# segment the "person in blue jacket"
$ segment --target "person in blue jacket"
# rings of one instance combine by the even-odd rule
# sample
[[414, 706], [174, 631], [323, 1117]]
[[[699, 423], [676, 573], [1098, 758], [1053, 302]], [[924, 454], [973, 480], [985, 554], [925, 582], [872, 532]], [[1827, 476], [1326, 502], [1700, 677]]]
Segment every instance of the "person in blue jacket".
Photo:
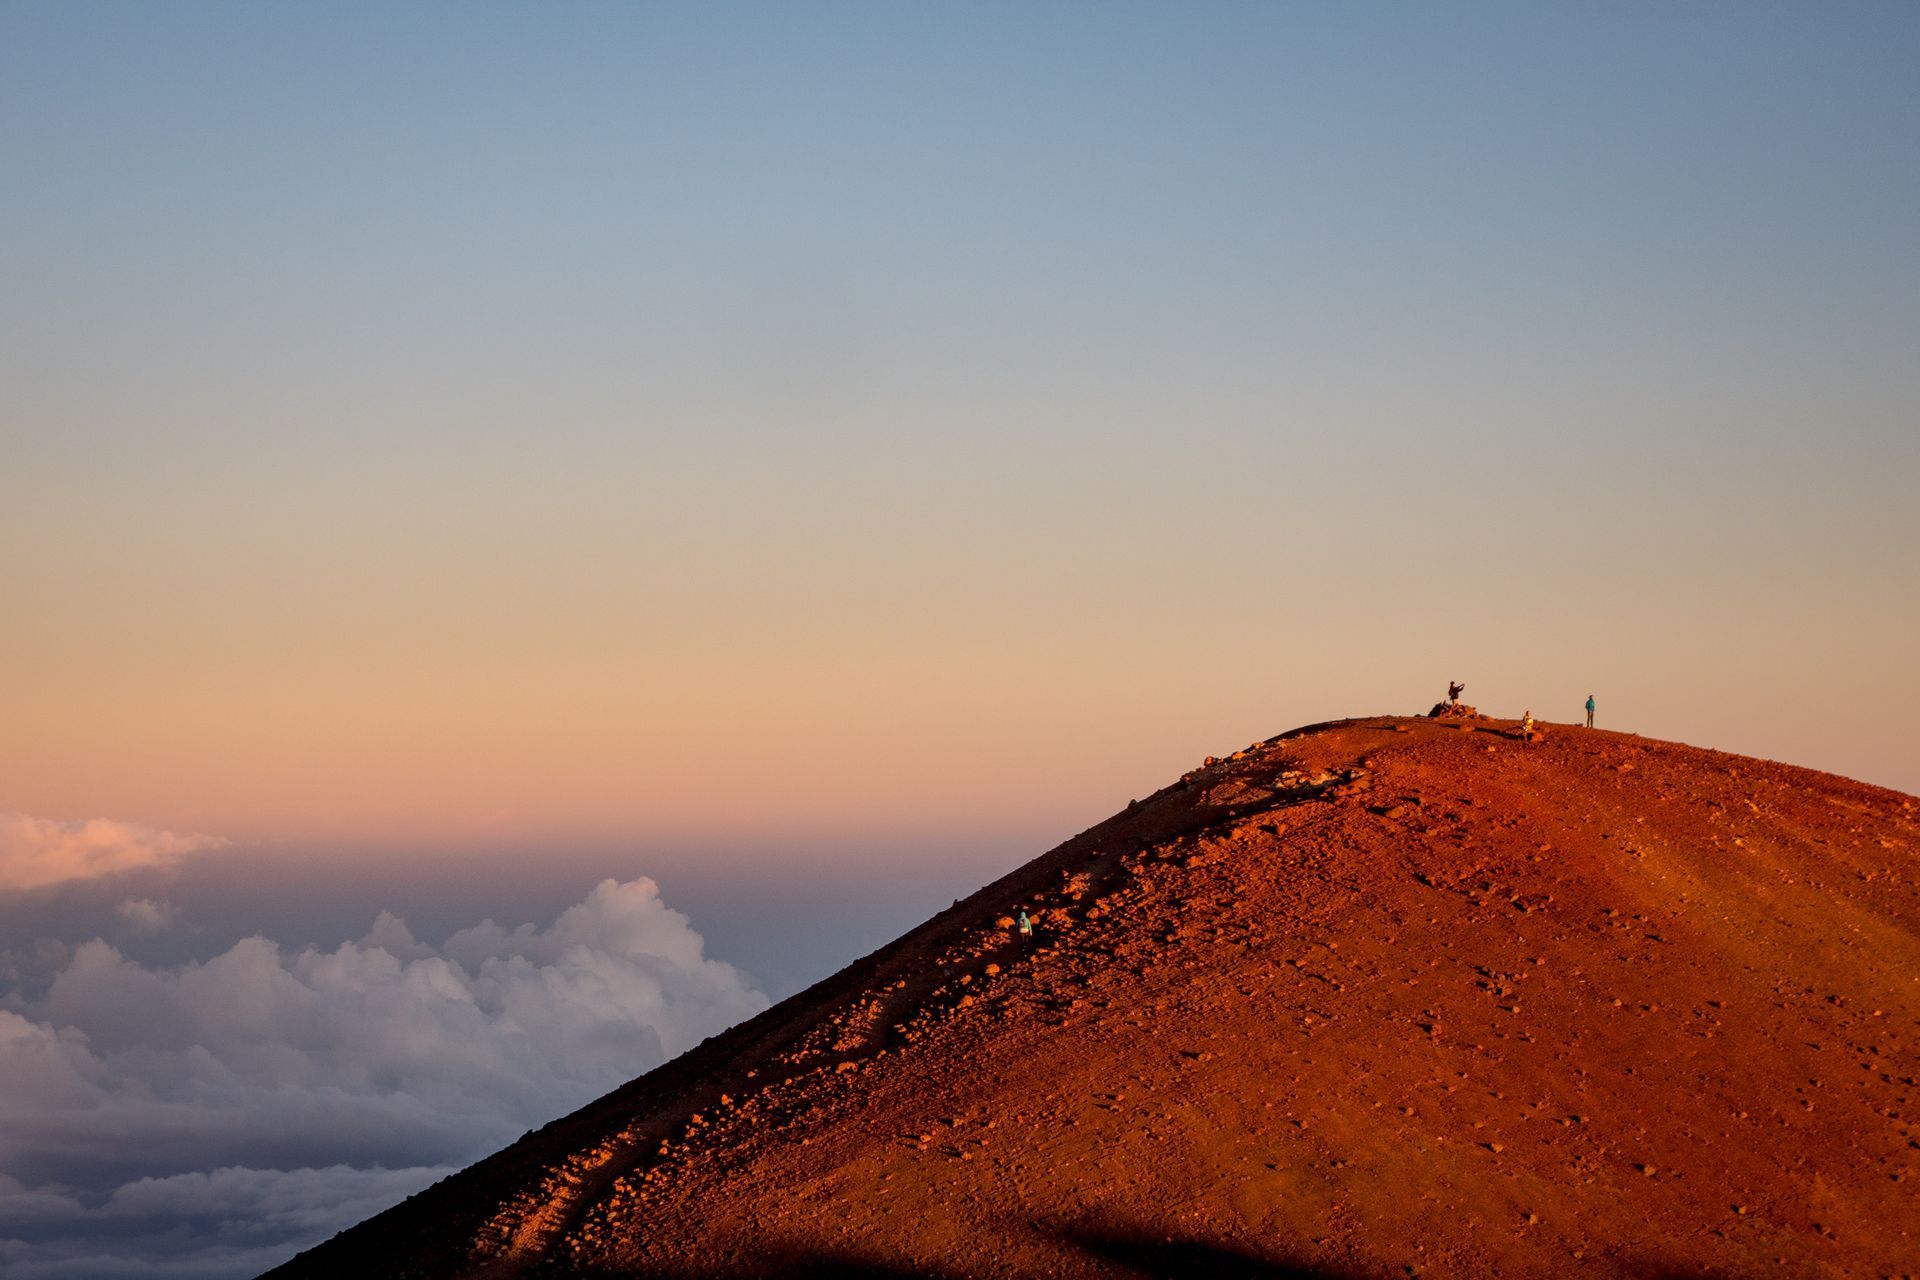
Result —
[[1596, 704], [1594, 696], [1590, 693], [1585, 703], [1586, 721], [1586, 727], [1590, 729], [1594, 727]]

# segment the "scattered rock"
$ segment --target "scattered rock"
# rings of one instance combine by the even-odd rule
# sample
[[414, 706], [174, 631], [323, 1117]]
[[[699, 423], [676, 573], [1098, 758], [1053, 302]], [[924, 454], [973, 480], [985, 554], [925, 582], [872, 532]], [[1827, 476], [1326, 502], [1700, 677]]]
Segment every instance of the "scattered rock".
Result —
[[[1920, 1024], [1920, 905], [1910, 813], [1881, 789], [1778, 766], [1656, 743], [1559, 732], [1554, 752], [1495, 754], [1470, 706], [1443, 717], [1468, 736], [1415, 728], [1408, 742], [1385, 743], [1375, 719], [1276, 741], [1255, 764], [1203, 775], [1207, 795], [1165, 793], [1010, 875], [992, 891], [1044, 923], [1045, 946], [1013, 938], [1014, 915], [944, 914], [797, 997], [522, 1141], [510, 1159], [485, 1163], [300, 1258], [275, 1280], [366, 1274], [777, 1274], [794, 1258], [857, 1259], [878, 1274], [1020, 1274], [1003, 1234], [1010, 1208], [1037, 1221], [1087, 1222], [1091, 1186], [1106, 1213], [1194, 1275], [1240, 1248], [1234, 1167], [1284, 1210], [1263, 1225], [1262, 1252], [1372, 1275], [1412, 1265], [1455, 1275], [1498, 1253], [1502, 1275], [1550, 1278], [1621, 1240], [1680, 1275], [1878, 1273], [1872, 1263], [1911, 1255], [1906, 1195], [1920, 1156], [1911, 1134], [1911, 1028]], [[1492, 1156], [1484, 1212], [1402, 1213], [1409, 1188], [1444, 1186], [1470, 1148]], [[1111, 1260], [1061, 1253], [1057, 1280], [1095, 1280]], [[1662, 1170], [1630, 1153], [1709, 1151], [1717, 1133], [1721, 1155]], [[1828, 1237], [1805, 1222], [1814, 1185]], [[1730, 838], [1767, 853], [1729, 862]]]

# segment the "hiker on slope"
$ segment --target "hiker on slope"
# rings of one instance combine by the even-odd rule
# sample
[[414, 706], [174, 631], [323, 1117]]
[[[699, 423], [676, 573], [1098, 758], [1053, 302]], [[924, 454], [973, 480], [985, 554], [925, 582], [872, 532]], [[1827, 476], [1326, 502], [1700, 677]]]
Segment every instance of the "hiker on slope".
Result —
[[1590, 693], [1585, 703], [1586, 727], [1590, 729], [1594, 727], [1596, 704], [1594, 696]]

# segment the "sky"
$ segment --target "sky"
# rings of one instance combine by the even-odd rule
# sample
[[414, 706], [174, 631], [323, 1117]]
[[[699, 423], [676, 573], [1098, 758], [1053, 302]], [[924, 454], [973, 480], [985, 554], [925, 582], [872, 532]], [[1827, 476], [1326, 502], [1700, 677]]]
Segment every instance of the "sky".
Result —
[[[246, 1275], [841, 964], [1197, 763], [1301, 723], [1427, 708], [1457, 678], [1483, 711], [1574, 722], [1591, 691], [1601, 725], [1807, 765], [1920, 792], [1920, 360], [1920, 12], [1905, 4], [763, 6], [0, 3], [0, 1052], [40, 1083], [0, 1089], [0, 1265], [23, 1276]], [[564, 1001], [536, 1045], [516, 999], [590, 983], [605, 999]], [[435, 1053], [475, 1063], [482, 1081], [415, 1078]], [[202, 1025], [246, 990], [252, 1022]]]

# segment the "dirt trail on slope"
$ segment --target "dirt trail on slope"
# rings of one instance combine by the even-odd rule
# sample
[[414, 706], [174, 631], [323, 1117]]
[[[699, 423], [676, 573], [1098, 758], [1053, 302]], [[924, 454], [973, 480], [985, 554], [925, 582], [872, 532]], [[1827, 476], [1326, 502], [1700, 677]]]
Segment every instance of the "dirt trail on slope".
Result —
[[[1920, 1271], [1920, 1132], [1913, 1109], [1920, 1062], [1920, 818], [1914, 798], [1805, 770], [1600, 731], [1546, 725], [1542, 742], [1517, 742], [1506, 722], [1376, 719], [1299, 730], [1210, 763], [1016, 871], [832, 978], [280, 1269], [291, 1276], [986, 1276], [1897, 1275]], [[1037, 921], [1030, 947], [1009, 926], [1021, 906]]]

